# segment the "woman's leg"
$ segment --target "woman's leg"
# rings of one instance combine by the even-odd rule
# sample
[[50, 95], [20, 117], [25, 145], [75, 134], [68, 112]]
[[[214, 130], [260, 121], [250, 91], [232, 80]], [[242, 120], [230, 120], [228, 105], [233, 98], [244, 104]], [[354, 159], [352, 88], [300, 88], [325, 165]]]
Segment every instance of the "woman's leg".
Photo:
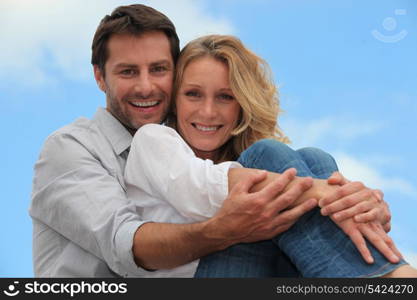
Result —
[[[346, 234], [329, 218], [321, 215], [318, 207], [302, 216], [290, 229], [273, 239], [279, 246], [282, 251], [287, 254], [304, 277], [374, 277], [383, 275], [392, 271], [405, 262], [397, 264], [391, 264], [368, 242], [368, 246], [375, 260], [374, 264], [368, 264], [364, 261], [359, 252]], [[305, 148], [295, 151], [283, 144], [272, 140], [264, 140], [247, 154], [243, 153], [244, 165], [248, 167], [264, 169], [281, 173], [290, 167], [294, 167], [298, 170], [297, 175], [325, 179], [338, 169], [333, 158], [324, 151], [314, 148]], [[282, 158], [275, 158], [280, 154]]]
[[307, 148], [302, 148], [296, 151], [300, 157], [305, 163], [312, 174], [314, 178], [322, 179], [326, 179], [330, 177], [332, 173], [338, 171], [338, 168], [335, 159], [331, 155], [324, 151], [320, 149], [311, 147], [305, 147]]
[[[348, 237], [327, 217], [322, 217], [318, 209], [314, 209], [305, 215], [290, 229], [273, 240], [287, 254], [304, 277], [347, 277], [370, 276], [381, 276], [397, 268], [404, 261], [396, 265], [390, 264], [376, 249], [369, 245], [370, 249], [375, 260], [374, 264], [370, 265], [366, 264]], [[246, 167], [262, 169], [281, 173], [291, 167], [296, 167], [298, 176], [308, 176], [326, 178], [337, 169], [334, 159], [323, 151], [313, 148], [306, 148], [296, 151], [281, 143], [271, 140], [261, 140], [242, 153], [239, 162]], [[204, 258], [199, 262], [204, 272], [200, 273], [201, 277], [209, 277], [216, 265], [211, 263], [217, 259], [214, 253], [207, 264]], [[223, 258], [227, 257], [227, 251], [234, 252], [233, 256], [239, 256], [239, 252], [242, 247], [248, 247], [252, 244], [240, 244], [225, 250], [222, 254]], [[257, 274], [246, 274], [243, 277], [258, 277]], [[220, 265], [228, 265], [227, 259], [223, 259]], [[253, 258], [247, 256], [242, 260], [247, 262]], [[226, 273], [214, 277], [228, 277]], [[237, 274], [231, 274], [230, 277], [242, 277]], [[268, 251], [274, 251], [269, 246]], [[277, 274], [281, 274], [279, 269]], [[199, 275], [200, 266], [197, 275]]]
[[194, 277], [201, 278], [246, 278], [244, 277], [257, 278], [284, 277], [299, 277], [297, 271], [290, 261], [271, 240], [253, 243], [239, 244], [232, 246], [222, 251], [216, 252], [201, 259]]
[[[201, 259], [195, 277], [274, 277], [299, 277], [300, 274], [285, 253], [282, 253], [275, 243], [271, 241], [262, 241], [262, 242], [246, 244], [239, 244], [232, 246], [227, 249], [207, 256]], [[255, 144], [242, 154], [239, 161], [242, 165], [250, 167], [258, 166], [264, 169], [269, 169], [264, 164], [270, 165], [269, 168], [281, 173], [291, 167], [297, 168], [298, 172], [302, 176], [312, 176], [310, 167], [317, 171], [325, 170], [329, 170], [330, 174], [337, 169], [336, 165], [332, 157], [318, 148], [314, 156], [312, 148], [303, 148], [298, 154], [289, 148], [276, 149], [276, 154], [272, 161], [265, 159], [265, 148], [263, 143], [270, 143], [266, 140]]]
[[[200, 261], [195, 277], [239, 277], [300, 277], [299, 273], [286, 254], [282, 253], [275, 243], [271, 241], [262, 241], [262, 242], [234, 245], [222, 251], [214, 253], [203, 258]], [[289, 152], [286, 148], [282, 153], [277, 148], [277, 154], [273, 162], [265, 161], [264, 156], [262, 143], [260, 142], [251, 147], [240, 156], [239, 161], [243, 166], [253, 167], [253, 165], [272, 164], [274, 170], [280, 169], [280, 173], [291, 167], [296, 167], [305, 176], [311, 175], [307, 165], [300, 156], [293, 151]]]

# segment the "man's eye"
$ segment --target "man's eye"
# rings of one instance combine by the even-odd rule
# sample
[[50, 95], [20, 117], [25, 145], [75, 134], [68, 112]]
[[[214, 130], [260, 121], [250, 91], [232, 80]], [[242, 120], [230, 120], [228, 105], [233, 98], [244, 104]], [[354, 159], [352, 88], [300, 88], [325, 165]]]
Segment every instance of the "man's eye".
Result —
[[131, 69], [125, 69], [120, 72], [123, 76], [124, 75], [128, 76], [133, 75], [135, 74], [135, 70]]
[[158, 72], [163, 72], [167, 70], [167, 67], [163, 66], [156, 66], [151, 68], [151, 72], [160, 73]]

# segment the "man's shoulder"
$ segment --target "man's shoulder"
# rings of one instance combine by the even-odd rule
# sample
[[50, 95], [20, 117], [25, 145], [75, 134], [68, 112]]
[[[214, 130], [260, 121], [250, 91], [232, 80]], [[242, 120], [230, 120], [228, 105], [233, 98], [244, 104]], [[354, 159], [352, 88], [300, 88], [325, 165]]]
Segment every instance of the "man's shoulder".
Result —
[[98, 129], [97, 124], [92, 120], [85, 117], [79, 117], [74, 121], [58, 129], [51, 133], [48, 137], [48, 139], [53, 138], [59, 136], [63, 136], [67, 135], [76, 137], [77, 136], [84, 135], [88, 135], [97, 131]]
[[85, 117], [78, 117], [75, 121], [60, 128], [51, 133], [46, 139], [43, 146], [43, 151], [53, 149], [56, 151], [61, 151], [68, 154], [68, 151], [73, 151], [73, 147], [81, 147], [86, 149], [90, 152], [96, 152], [99, 144], [103, 148], [107, 148], [107, 139], [100, 128], [98, 123], [93, 118], [92, 120]]

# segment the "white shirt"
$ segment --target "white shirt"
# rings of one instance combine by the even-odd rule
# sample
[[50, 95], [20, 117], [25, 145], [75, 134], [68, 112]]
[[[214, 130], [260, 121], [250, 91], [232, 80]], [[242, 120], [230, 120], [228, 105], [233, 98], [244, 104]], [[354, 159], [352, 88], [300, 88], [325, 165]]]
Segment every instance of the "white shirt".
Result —
[[[238, 162], [224, 162], [216, 165], [210, 160], [205, 160], [198, 158], [177, 132], [171, 128], [162, 125], [148, 124], [140, 128], [136, 133], [133, 139], [129, 156], [126, 163], [125, 176], [128, 197], [138, 206], [143, 208], [142, 215], [144, 219], [160, 222], [177, 223], [190, 223], [205, 220], [213, 216], [217, 211], [228, 194], [228, 172], [230, 167], [242, 167]], [[193, 277], [199, 261], [194, 261], [188, 264], [169, 270], [160, 270], [146, 274], [152, 277]]]
[[128, 152], [132, 139], [131, 134], [108, 112], [101, 107], [92, 120], [81, 118], [51, 134], [46, 141], [34, 169], [32, 198], [30, 212], [33, 222], [33, 257], [35, 277], [113, 277], [122, 276], [140, 277], [148, 273], [135, 264], [132, 251], [134, 233], [144, 222], [139, 215], [140, 209], [127, 198], [125, 190], [124, 169]]

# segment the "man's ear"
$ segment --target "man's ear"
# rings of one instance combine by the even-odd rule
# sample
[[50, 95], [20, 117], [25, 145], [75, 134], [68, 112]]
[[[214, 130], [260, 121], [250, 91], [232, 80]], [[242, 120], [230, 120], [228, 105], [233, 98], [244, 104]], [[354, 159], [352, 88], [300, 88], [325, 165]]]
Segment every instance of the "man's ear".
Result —
[[95, 65], [93, 66], [94, 70], [94, 76], [98, 86], [105, 94], [106, 92], [106, 87], [104, 77], [103, 71], [102, 73], [98, 65]]

